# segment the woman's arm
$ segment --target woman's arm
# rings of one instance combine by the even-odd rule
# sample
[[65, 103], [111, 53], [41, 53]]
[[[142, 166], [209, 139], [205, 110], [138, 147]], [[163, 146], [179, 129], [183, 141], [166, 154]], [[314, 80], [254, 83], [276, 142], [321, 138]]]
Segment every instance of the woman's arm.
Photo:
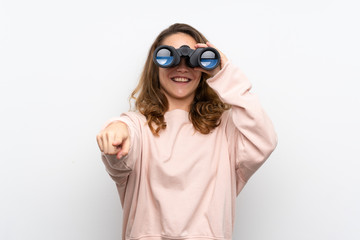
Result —
[[275, 132], [274, 127], [270, 119], [263, 109], [257, 96], [250, 92], [251, 84], [242, 72], [229, 62], [225, 64], [224, 68], [213, 77], [207, 80], [208, 84], [215, 90], [223, 102], [232, 105], [232, 107], [228, 114], [226, 121], [226, 134], [229, 144], [230, 157], [235, 160], [236, 178], [237, 176], [237, 193], [239, 193], [252, 174], [259, 168], [270, 155], [277, 145], [277, 136]]
[[122, 184], [126, 183], [127, 177], [134, 168], [135, 161], [139, 156], [140, 139], [139, 135], [139, 131], [134, 122], [127, 115], [123, 114], [122, 116], [109, 119], [104, 125], [97, 136], [97, 140], [101, 153], [101, 157], [107, 171], [113, 180], [118, 184]]

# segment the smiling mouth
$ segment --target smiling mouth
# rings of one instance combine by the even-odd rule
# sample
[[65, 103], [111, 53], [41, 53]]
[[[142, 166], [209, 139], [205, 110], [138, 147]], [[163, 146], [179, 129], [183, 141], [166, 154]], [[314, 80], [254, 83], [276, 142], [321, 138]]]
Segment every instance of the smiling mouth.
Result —
[[174, 77], [176, 78], [171, 78], [172, 81], [177, 82], [184, 83], [192, 81], [191, 80], [187, 78], [179, 77]]

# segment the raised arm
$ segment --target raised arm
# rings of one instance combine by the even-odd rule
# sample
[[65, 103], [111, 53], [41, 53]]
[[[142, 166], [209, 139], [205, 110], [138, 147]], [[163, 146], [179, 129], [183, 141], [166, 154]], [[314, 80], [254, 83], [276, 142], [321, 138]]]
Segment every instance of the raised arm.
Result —
[[263, 109], [257, 96], [250, 92], [251, 84], [242, 72], [236, 67], [232, 63], [228, 62], [215, 76], [207, 80], [208, 84], [216, 91], [221, 99], [226, 103], [233, 106], [224, 119], [226, 122], [226, 134], [229, 144], [229, 148], [230, 156], [234, 161], [236, 165], [237, 195], [251, 176], [264, 162], [270, 155], [277, 145], [277, 137], [272, 123], [270, 119]]

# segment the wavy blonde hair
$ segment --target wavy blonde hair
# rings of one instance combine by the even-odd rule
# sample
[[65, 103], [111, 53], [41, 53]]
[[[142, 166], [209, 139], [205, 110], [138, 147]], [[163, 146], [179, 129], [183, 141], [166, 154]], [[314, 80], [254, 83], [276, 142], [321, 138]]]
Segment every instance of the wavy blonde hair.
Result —
[[[152, 45], [148, 53], [147, 59], [138, 84], [132, 93], [130, 99], [135, 99], [135, 108], [146, 117], [148, 125], [154, 135], [158, 136], [161, 129], [166, 129], [166, 123], [163, 116], [168, 109], [168, 102], [166, 97], [160, 89], [159, 76], [159, 70], [153, 61], [153, 54], [155, 49], [162, 44], [165, 38], [173, 34], [180, 33], [184, 33], [189, 35], [195, 39], [197, 43], [206, 43], [207, 39], [197, 30], [189, 25], [177, 23], [170, 26], [159, 34]], [[209, 78], [204, 72], [202, 74], [200, 82], [196, 90], [194, 99], [190, 106], [189, 118], [196, 130], [203, 134], [207, 134], [209, 133], [220, 124], [220, 118], [223, 112], [231, 107], [230, 106], [222, 102], [219, 97], [212, 88], [211, 89], [205, 80]]]

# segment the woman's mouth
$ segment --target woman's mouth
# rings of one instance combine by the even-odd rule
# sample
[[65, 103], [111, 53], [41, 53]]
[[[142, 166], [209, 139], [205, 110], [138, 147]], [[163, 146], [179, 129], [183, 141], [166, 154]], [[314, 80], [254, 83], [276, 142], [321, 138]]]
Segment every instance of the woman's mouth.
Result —
[[190, 79], [189, 78], [181, 77], [175, 77], [170, 79], [172, 80], [172, 81], [181, 83], [185, 83], [190, 81]]

